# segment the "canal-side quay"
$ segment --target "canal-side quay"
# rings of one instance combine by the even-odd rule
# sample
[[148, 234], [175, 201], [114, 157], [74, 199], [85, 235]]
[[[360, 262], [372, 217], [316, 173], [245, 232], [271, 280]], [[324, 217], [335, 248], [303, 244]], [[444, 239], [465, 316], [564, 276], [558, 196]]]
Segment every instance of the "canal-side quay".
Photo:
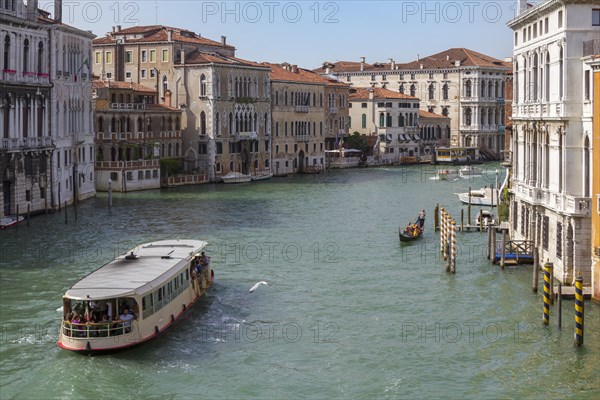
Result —
[[[0, 398], [196, 397], [200, 392], [205, 398], [473, 398], [596, 398], [600, 392], [598, 372], [600, 365], [600, 305], [586, 300], [584, 346], [574, 347], [575, 301], [562, 299], [562, 328], [557, 327], [558, 302], [549, 305], [549, 325], [544, 325], [543, 277], [537, 294], [532, 291], [532, 265], [496, 265], [487, 259], [488, 231], [456, 232], [456, 273], [447, 273], [438, 233], [434, 232], [434, 209], [439, 203], [459, 222], [461, 204], [455, 193], [494, 184], [497, 165], [485, 165], [489, 173], [467, 179], [435, 182], [432, 166], [390, 167], [345, 170], [238, 185], [201, 185], [114, 195], [110, 212], [106, 192], [79, 204], [76, 219], [73, 206], [54, 214], [42, 215], [0, 233], [0, 317], [1, 321]], [[206, 239], [216, 281], [209, 294], [165, 335], [130, 351], [102, 357], [82, 357], [60, 350], [57, 346], [61, 298], [68, 286], [136, 244], [168, 238]], [[428, 212], [422, 240], [400, 245], [397, 230], [413, 220], [422, 208]], [[272, 284], [248, 293], [249, 288], [262, 279]], [[480, 207], [472, 207], [473, 219]]]

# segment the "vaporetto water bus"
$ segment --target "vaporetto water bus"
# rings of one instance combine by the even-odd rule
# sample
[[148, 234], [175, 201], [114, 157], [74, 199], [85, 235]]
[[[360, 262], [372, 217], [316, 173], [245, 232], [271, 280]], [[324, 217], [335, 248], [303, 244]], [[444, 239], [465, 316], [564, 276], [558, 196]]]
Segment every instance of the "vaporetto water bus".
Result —
[[170, 326], [204, 294], [214, 280], [214, 273], [210, 266], [210, 259], [201, 252], [208, 243], [198, 240], [165, 240], [140, 245], [91, 273], [69, 288], [63, 297], [63, 316], [58, 344], [63, 349], [89, 354], [110, 352], [134, 346], [154, 338]]

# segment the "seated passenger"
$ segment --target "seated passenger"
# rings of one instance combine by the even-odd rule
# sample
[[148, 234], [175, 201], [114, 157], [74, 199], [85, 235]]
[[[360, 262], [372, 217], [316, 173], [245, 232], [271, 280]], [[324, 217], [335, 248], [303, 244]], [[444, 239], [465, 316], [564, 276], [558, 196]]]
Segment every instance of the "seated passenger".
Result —
[[131, 321], [135, 318], [133, 314], [129, 313], [129, 312], [128, 308], [124, 308], [123, 313], [119, 317], [122, 322], [123, 320], [124, 333], [128, 333], [131, 332]]

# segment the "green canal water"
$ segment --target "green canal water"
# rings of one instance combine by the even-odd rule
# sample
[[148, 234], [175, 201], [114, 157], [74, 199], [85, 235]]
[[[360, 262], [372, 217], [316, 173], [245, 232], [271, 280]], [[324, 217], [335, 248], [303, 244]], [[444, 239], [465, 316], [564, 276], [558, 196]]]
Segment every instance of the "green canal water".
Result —
[[[237, 185], [209, 185], [115, 195], [110, 216], [105, 193], [80, 205], [77, 218], [70, 207], [66, 226], [63, 213], [32, 218], [31, 225], [0, 232], [0, 399], [224, 398], [438, 398], [479, 399], [483, 398], [598, 399], [600, 395], [600, 306], [586, 302], [585, 346], [573, 348], [573, 301], [563, 302], [563, 328], [557, 329], [556, 305], [552, 307], [550, 327], [542, 326], [542, 296], [531, 292], [531, 267], [511, 267], [503, 271], [485, 261], [485, 233], [457, 233], [460, 244], [456, 275], [447, 274], [437, 252], [438, 238], [433, 231], [433, 211], [437, 202], [444, 204], [458, 220], [461, 205], [453, 193], [492, 184], [496, 165], [488, 166], [492, 172], [482, 177], [450, 182], [430, 181], [432, 167], [390, 168], [347, 170], [324, 175], [281, 178], [268, 182]], [[87, 357], [60, 350], [56, 345], [62, 294], [72, 283], [136, 244], [166, 238], [198, 238], [207, 240], [217, 281], [208, 295], [162, 337], [131, 350], [108, 356]], [[414, 219], [421, 207], [428, 211], [427, 228], [422, 241], [401, 246], [397, 228]], [[273, 284], [248, 293], [250, 286], [263, 279]]]

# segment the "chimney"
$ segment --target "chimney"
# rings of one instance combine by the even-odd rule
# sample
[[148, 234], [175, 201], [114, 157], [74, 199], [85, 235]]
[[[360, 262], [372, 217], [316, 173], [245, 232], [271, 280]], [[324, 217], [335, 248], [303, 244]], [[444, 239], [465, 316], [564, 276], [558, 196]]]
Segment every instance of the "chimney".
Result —
[[424, 66], [421, 62], [420, 67], [421, 71], [424, 67]]
[[294, 73], [298, 73], [299, 72], [298, 67], [297, 65], [292, 65], [291, 67], [291, 71]]
[[117, 25], [116, 28], [116, 32], [120, 32], [122, 27], [121, 25]]
[[221, 43], [224, 47], [226, 44], [226, 36], [221, 36]]
[[447, 61], [451, 60], [450, 59], [449, 55], [447, 55], [446, 58]]
[[38, 10], [38, 0], [28, 0], [27, 7], [27, 19], [31, 21], [35, 21], [37, 20]]
[[185, 64], [185, 51], [186, 50], [182, 49], [180, 51], [180, 64]]
[[361, 71], [364, 71], [365, 57], [361, 57], [361, 61], [360, 68]]
[[171, 91], [167, 89], [164, 94], [164, 104], [170, 107], [171, 107], [171, 99], [172, 95]]
[[368, 89], [369, 92], [369, 97], [368, 95], [369, 100], [373, 100], [374, 98], [374, 90], [372, 88]]
[[394, 59], [390, 58], [389, 57], [389, 61], [391, 65], [390, 64], [390, 69], [393, 70], [397, 69], [394, 67], [396, 67]]
[[326, 67], [325, 73], [328, 74], [332, 73], [331, 72], [330, 68], [328, 67]]
[[54, 20], [57, 22], [62, 22], [62, 0], [55, 0], [54, 3]]
[[112, 32], [113, 34], [116, 33], [116, 29], [115, 26], [112, 26]]
[[526, 11], [528, 7], [527, 3], [527, 0], [517, 0], [517, 16], [523, 13], [524, 13], [525, 9]]
[[172, 30], [168, 30], [167, 33], [167, 38], [168, 42], [172, 42], [172, 36], [173, 32]]

